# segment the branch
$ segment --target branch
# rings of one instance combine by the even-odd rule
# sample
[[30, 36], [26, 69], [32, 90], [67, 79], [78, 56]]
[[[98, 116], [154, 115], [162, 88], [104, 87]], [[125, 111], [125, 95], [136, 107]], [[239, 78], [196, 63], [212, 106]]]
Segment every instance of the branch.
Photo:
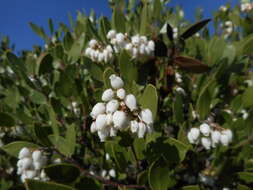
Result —
[[81, 172], [81, 174], [87, 177], [90, 177], [99, 181], [106, 185], [111, 186], [117, 187], [132, 188], [148, 190], [151, 190], [148, 187], [139, 185], [129, 184], [131, 185], [123, 184], [119, 183], [108, 179], [106, 179], [100, 176], [92, 174], [90, 174], [90, 172], [81, 166], [77, 161], [72, 158], [68, 157], [65, 156], [56, 149], [53, 150], [58, 154], [66, 161], [76, 166]]

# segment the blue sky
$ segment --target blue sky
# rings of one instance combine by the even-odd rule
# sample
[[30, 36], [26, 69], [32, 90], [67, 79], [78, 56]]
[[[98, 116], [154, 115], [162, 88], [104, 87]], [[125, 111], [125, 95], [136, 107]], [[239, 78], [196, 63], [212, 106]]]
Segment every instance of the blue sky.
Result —
[[[86, 14], [93, 8], [98, 15], [110, 15], [110, 10], [108, 6], [107, 0], [35, 0], [2, 0], [0, 8], [0, 37], [6, 35], [10, 37], [11, 41], [16, 47], [16, 51], [20, 51], [22, 49], [31, 49], [34, 44], [43, 44], [43, 41], [37, 36], [33, 33], [28, 24], [30, 22], [43, 26], [47, 29], [47, 24], [48, 18], [52, 18], [56, 26], [60, 22], [68, 23], [68, 18], [67, 13], [70, 12], [74, 18], [77, 10], [85, 10]], [[204, 10], [204, 16], [210, 18], [213, 11], [217, 9], [221, 5], [231, 1], [234, 5], [237, 0], [171, 0], [171, 5], [182, 5], [185, 11], [186, 17], [192, 20], [193, 18], [195, 8], [202, 7]]]

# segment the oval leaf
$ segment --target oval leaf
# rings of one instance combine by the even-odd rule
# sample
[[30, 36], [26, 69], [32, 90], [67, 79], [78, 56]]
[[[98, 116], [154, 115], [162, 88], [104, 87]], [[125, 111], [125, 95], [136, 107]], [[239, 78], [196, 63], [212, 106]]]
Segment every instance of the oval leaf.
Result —
[[0, 113], [0, 127], [11, 127], [15, 125], [15, 121], [13, 117], [10, 115], [6, 113]]

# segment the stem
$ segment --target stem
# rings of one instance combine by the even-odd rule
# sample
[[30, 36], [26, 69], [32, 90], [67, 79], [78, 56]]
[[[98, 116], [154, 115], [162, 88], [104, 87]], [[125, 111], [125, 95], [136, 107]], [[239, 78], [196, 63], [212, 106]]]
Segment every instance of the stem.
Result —
[[81, 172], [81, 174], [87, 177], [90, 177], [97, 180], [101, 182], [105, 185], [117, 187], [132, 188], [148, 190], [151, 190], [148, 187], [139, 185], [132, 184], [128, 184], [130, 185], [120, 183], [107, 179], [104, 178], [100, 176], [92, 174], [89, 173], [89, 171], [82, 167], [77, 161], [72, 158], [68, 157], [65, 156], [56, 149], [53, 150], [58, 154], [66, 161], [76, 166]]
[[134, 157], [136, 161], [137, 170], [138, 169], [140, 169], [140, 167], [138, 159], [134, 148], [132, 144], [131, 146], [131, 149], [134, 155]]

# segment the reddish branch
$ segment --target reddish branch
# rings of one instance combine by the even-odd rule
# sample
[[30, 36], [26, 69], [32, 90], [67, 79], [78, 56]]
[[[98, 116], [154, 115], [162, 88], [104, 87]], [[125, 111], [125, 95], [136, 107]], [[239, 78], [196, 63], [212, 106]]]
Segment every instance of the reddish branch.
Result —
[[120, 183], [107, 179], [104, 178], [100, 176], [92, 174], [90, 174], [90, 172], [81, 166], [77, 161], [72, 158], [68, 157], [65, 156], [56, 149], [53, 150], [58, 154], [66, 161], [74, 165], [81, 171], [82, 175], [87, 176], [85, 177], [90, 177], [97, 180], [101, 182], [105, 185], [118, 187], [131, 188], [142, 189], [147, 190], [151, 190], [148, 187], [139, 185], [129, 184], [130, 185]]

